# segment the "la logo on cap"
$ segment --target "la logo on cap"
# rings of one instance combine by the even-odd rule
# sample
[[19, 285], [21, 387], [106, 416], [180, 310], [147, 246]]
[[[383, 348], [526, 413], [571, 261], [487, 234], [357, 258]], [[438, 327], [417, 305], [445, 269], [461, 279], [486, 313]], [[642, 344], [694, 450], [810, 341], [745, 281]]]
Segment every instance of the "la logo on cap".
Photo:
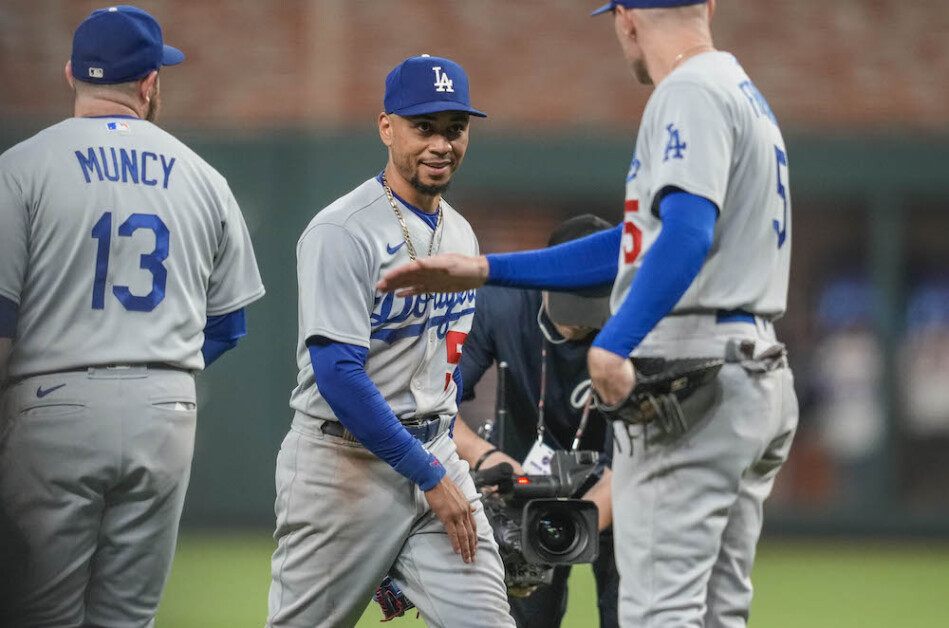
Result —
[[434, 84], [437, 92], [448, 92], [453, 93], [453, 82], [446, 73], [441, 73], [441, 66], [434, 66], [432, 69], [434, 70], [436, 79]]

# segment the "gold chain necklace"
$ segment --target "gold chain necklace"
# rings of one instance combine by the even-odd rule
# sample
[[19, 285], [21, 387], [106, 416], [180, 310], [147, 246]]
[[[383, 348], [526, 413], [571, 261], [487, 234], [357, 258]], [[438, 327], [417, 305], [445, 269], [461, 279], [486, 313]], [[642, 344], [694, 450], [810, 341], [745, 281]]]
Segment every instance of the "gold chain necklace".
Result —
[[672, 64], [670, 71], [674, 70], [685, 57], [685, 56], [702, 48], [708, 47], [712, 51], [716, 50], [712, 45], [707, 43], [703, 43], [692, 47], [687, 49], [676, 56]]
[[[401, 227], [405, 244], [411, 261], [415, 261], [417, 257], [408, 228], [402, 214], [395, 201], [393, 193], [388, 185], [384, 172], [382, 175], [382, 183], [389, 203], [397, 217]], [[431, 238], [428, 254], [428, 256], [432, 256], [437, 234], [442, 223], [442, 219], [444, 212], [439, 201], [439, 208], [436, 225]]]

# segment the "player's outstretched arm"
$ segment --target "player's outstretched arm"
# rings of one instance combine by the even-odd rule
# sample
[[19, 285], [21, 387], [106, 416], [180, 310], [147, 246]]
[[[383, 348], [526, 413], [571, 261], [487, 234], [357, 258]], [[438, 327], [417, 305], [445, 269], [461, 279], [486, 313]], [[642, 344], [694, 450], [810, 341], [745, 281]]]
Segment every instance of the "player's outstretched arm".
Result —
[[397, 296], [407, 296], [435, 292], [453, 292], [480, 287], [486, 283], [499, 286], [561, 291], [611, 284], [617, 275], [616, 261], [622, 236], [623, 224], [613, 228], [544, 249], [475, 257], [452, 254], [440, 255], [412, 262], [387, 273], [375, 286], [381, 291], [390, 292], [398, 289]]
[[476, 510], [476, 506], [470, 503], [461, 489], [451, 478], [445, 475], [438, 484], [423, 493], [431, 509], [442, 523], [448, 535], [455, 553], [460, 555], [465, 563], [470, 563], [475, 560], [477, 545], [477, 529], [473, 514]]
[[398, 291], [397, 296], [403, 297], [427, 293], [446, 292], [457, 292], [479, 288], [484, 284], [488, 277], [489, 269], [487, 259], [483, 256], [469, 256], [453, 253], [447, 253], [417, 260], [404, 265], [389, 272], [377, 283], [376, 288], [384, 292]]

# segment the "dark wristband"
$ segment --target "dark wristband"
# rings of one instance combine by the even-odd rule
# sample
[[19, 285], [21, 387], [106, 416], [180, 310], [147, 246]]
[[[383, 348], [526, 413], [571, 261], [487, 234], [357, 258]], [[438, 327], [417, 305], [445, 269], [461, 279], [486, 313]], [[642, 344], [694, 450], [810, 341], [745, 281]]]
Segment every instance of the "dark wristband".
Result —
[[475, 464], [473, 468], [474, 471], [479, 471], [482, 465], [489, 456], [495, 453], [501, 451], [497, 448], [491, 448], [483, 453], [478, 459]]

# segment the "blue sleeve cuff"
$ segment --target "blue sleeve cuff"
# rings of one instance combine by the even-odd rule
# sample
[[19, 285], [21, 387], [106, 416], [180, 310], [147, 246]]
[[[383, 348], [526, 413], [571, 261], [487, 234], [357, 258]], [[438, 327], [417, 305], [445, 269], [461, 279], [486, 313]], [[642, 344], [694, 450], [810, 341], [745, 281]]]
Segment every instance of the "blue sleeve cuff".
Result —
[[223, 341], [230, 340], [237, 340], [247, 334], [246, 315], [246, 309], [242, 308], [224, 315], [208, 317], [204, 331], [205, 337]]
[[712, 245], [718, 210], [714, 203], [702, 197], [679, 191], [666, 195], [660, 203], [660, 216], [663, 222], [662, 230], [642, 261], [623, 303], [606, 324], [594, 341], [593, 345], [627, 358], [657, 323], [673, 309], [699, 273]]
[[623, 225], [599, 232], [544, 249], [501, 254], [490, 254], [486, 256], [489, 264], [489, 274], [486, 284], [493, 285], [563, 291], [611, 284], [617, 275], [617, 261], [621, 242]]
[[18, 318], [18, 307], [15, 302], [7, 298], [0, 296], [0, 337], [9, 338], [15, 337]]
[[242, 308], [224, 315], [208, 317], [204, 331], [205, 340], [201, 350], [206, 368], [228, 351], [236, 347], [239, 339], [247, 334], [245, 309]]
[[339, 421], [367, 449], [424, 490], [432, 489], [445, 476], [445, 470], [436, 457], [405, 429], [364, 369], [368, 355], [368, 348], [334, 341], [318, 336], [308, 340], [307, 344], [317, 386]]

